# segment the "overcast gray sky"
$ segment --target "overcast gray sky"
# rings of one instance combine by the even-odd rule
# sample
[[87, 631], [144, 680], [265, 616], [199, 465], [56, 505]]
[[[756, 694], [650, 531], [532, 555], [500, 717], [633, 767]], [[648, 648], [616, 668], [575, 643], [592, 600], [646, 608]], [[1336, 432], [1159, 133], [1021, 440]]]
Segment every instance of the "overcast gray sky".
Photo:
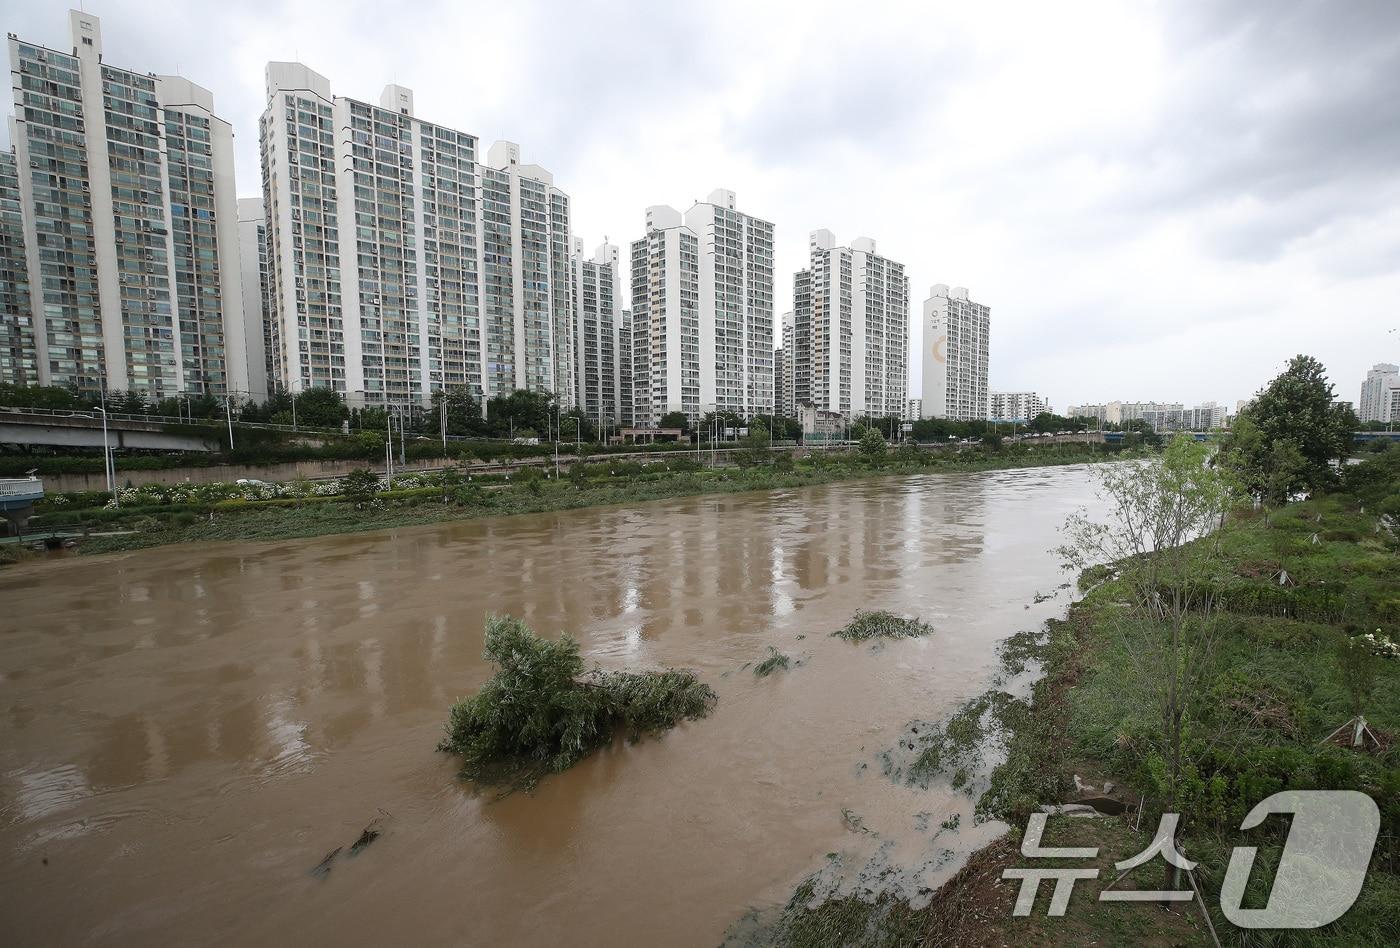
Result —
[[[373, 101], [392, 80], [414, 89], [418, 116], [492, 140], [512, 138], [574, 198], [574, 229], [590, 249], [605, 237], [622, 245], [641, 236], [647, 204], [687, 205], [719, 186], [737, 191], [740, 209], [776, 223], [778, 313], [791, 305], [791, 274], [805, 264], [808, 232], [825, 226], [843, 242], [864, 235], [909, 269], [915, 326], [930, 284], [964, 285], [992, 310], [992, 388], [1035, 389], [1056, 405], [1115, 399], [1233, 402], [1248, 396], [1299, 351], [1321, 358], [1343, 398], [1354, 400], [1372, 362], [1400, 360], [1400, 3], [1389, 0], [1194, 2], [763, 3], [577, 2], [145, 2], [90, 0], [86, 8], [102, 18], [106, 60], [128, 68], [181, 74], [209, 88], [237, 134], [239, 194], [258, 194], [257, 133], [265, 61], [298, 59], [330, 78], [335, 93]], [[2, 0], [4, 28], [30, 41], [66, 48], [68, 2]], [[917, 330], [910, 356], [916, 383], [921, 342]]]

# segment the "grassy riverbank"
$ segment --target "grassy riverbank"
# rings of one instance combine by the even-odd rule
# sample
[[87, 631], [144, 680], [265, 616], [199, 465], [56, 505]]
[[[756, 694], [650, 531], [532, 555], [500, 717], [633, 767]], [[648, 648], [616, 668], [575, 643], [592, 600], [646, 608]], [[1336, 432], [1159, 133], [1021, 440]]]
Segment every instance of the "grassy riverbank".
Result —
[[1118, 456], [1117, 452], [1102, 445], [1017, 446], [989, 450], [974, 447], [951, 453], [904, 448], [875, 455], [819, 452], [802, 459], [783, 458], [746, 467], [703, 469], [691, 459], [664, 459], [648, 465], [602, 461], [555, 479], [534, 471], [510, 481], [500, 474], [468, 480], [458, 474], [412, 476], [410, 488], [321, 496], [309, 491], [265, 500], [233, 498], [203, 502], [170, 489], [158, 495], [137, 494], [118, 511], [105, 505], [102, 495], [85, 495], [57, 504], [50, 500], [30, 524], [30, 533], [54, 530], [115, 534], [84, 537], [78, 548], [85, 553], [127, 551], [174, 543], [219, 540], [272, 540], [356, 532], [510, 514], [548, 512], [697, 495], [802, 487], [854, 479], [944, 471], [978, 471], [1085, 463]]
[[[1213, 644], [1189, 707], [1177, 808], [1183, 815], [1177, 840], [1187, 857], [1200, 863], [1195, 875], [1222, 943], [1249, 946], [1391, 945], [1400, 941], [1400, 663], [1385, 642], [1400, 640], [1400, 563], [1394, 518], [1377, 518], [1400, 494], [1400, 451], [1365, 474], [1348, 478], [1349, 487], [1272, 513], [1245, 511], [1203, 543], [1218, 544], [1193, 582], [1210, 593]], [[1044, 669], [1027, 702], [994, 690], [974, 701], [928, 738], [922, 760], [945, 778], [983, 790], [978, 813], [1009, 822], [1009, 835], [981, 852], [922, 909], [889, 897], [875, 903], [849, 898], [810, 904], [811, 889], [798, 889], [767, 944], [798, 946], [978, 946], [1082, 944], [1213, 945], [1198, 903], [1099, 902], [1097, 894], [1119, 875], [1111, 864], [1148, 849], [1169, 795], [1160, 706], [1162, 671], [1148, 660], [1129, 614], [1131, 590], [1121, 575], [1103, 570], [1084, 576], [1085, 597], [1040, 635], [1009, 642], [1002, 655], [1010, 673], [1032, 660]], [[1263, 908], [1289, 826], [1275, 819], [1246, 834], [1238, 829], [1245, 814], [1260, 800], [1286, 789], [1352, 789], [1367, 793], [1380, 808], [1381, 827], [1365, 885], [1350, 912], [1316, 931], [1252, 931], [1235, 928], [1219, 910], [1221, 884], [1234, 846], [1259, 847], [1243, 906]], [[1096, 860], [1025, 859], [1017, 848], [1027, 815], [1041, 804], [1075, 800], [1075, 776], [1097, 788], [1111, 780], [1124, 814], [1090, 819], [1051, 816], [1043, 845], [1098, 846]], [[1011, 916], [1020, 881], [1000, 879], [1005, 867], [1099, 867], [1099, 879], [1077, 883], [1064, 918], [1047, 918], [1048, 885], [1043, 885], [1031, 916]], [[1342, 747], [1325, 740], [1359, 710], [1381, 741], [1380, 746]], [[1119, 888], [1161, 888], [1163, 863], [1159, 858], [1119, 884]]]

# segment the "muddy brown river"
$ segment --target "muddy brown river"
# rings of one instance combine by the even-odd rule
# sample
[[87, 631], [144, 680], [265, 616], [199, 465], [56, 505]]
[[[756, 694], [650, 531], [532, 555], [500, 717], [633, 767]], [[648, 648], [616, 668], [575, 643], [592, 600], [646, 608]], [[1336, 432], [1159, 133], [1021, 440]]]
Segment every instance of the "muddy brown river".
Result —
[[[744, 915], [783, 903], [803, 877], [838, 858], [856, 867], [877, 856], [904, 867], [900, 884], [916, 891], [936, 885], [999, 827], [973, 825], [968, 798], [948, 788], [914, 789], [882, 777], [876, 757], [911, 719], [936, 719], [990, 684], [999, 640], [1062, 612], [1070, 599], [1053, 548], [1064, 516], [1093, 497], [1088, 469], [1072, 467], [973, 474], [943, 474], [459, 523], [276, 543], [186, 545], [128, 554], [31, 562], [0, 573], [0, 927], [5, 945], [718, 945]], [[646, 741], [616, 744], [528, 793], [496, 798], [458, 780], [456, 760], [435, 751], [449, 705], [492, 674], [481, 655], [485, 613], [515, 613], [549, 636], [571, 630], [589, 662], [620, 669], [693, 667], [720, 695], [714, 715]], [[828, 636], [862, 607], [919, 615], [937, 627], [930, 638], [854, 646]], [[343, 851], [323, 878], [310, 870], [378, 818], [384, 834], [353, 857]], [[762, 680], [746, 667], [773, 645], [798, 663]], [[961, 813], [961, 829], [939, 830], [941, 821]]]

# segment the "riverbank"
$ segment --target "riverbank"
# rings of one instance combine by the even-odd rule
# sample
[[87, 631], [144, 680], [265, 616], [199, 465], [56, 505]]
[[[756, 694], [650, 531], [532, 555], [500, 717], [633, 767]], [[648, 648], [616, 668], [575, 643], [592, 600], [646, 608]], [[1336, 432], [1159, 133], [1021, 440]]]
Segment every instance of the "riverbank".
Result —
[[[1400, 660], [1386, 642], [1400, 640], [1400, 561], [1392, 522], [1377, 519], [1382, 498], [1400, 493], [1393, 463], [1383, 477], [1355, 478], [1365, 490], [1329, 494], [1274, 512], [1245, 512], [1204, 543], [1219, 543], [1210, 568], [1195, 580], [1212, 593], [1218, 636], [1191, 705], [1177, 839], [1186, 857], [1200, 863], [1194, 874], [1221, 942], [1228, 945], [1386, 945], [1400, 943]], [[1009, 834], [971, 857], [966, 867], [921, 909], [896, 899], [838, 899], [812, 904], [810, 886], [798, 889], [766, 944], [798, 946], [898, 945], [969, 946], [1092, 944], [1213, 945], [1200, 903], [1102, 902], [1096, 897], [1120, 875], [1111, 865], [1149, 848], [1168, 795], [1159, 702], [1161, 677], [1126, 627], [1128, 588], [1106, 570], [1080, 579], [1084, 597], [1032, 641], [1010, 639], [1002, 654], [1008, 673], [1034, 661], [1044, 669], [1027, 702], [994, 690], [970, 703], [942, 727], [932, 760], [943, 776], [981, 791], [979, 816], [1007, 821]], [[1314, 931], [1248, 931], [1234, 927], [1219, 909], [1221, 884], [1234, 846], [1258, 846], [1259, 856], [1243, 905], [1258, 909], [1266, 903], [1287, 831], [1286, 823], [1245, 834], [1237, 829], [1249, 808], [1270, 794], [1287, 789], [1345, 789], [1365, 791], [1380, 807], [1381, 827], [1366, 881], [1354, 906], [1337, 921]], [[1075, 800], [1077, 783], [1102, 789], [1106, 780], [1122, 814], [1088, 819], [1050, 816], [1044, 846], [1098, 846], [1097, 859], [1026, 859], [1018, 850], [1027, 816], [1041, 805]], [[1044, 885], [1029, 917], [1011, 915], [1020, 882], [1000, 878], [1012, 867], [1100, 869], [1098, 879], [1077, 883], [1064, 918], [1047, 918]], [[1352, 748], [1327, 739], [1359, 711], [1379, 742]], [[1158, 859], [1115, 888], [1159, 888], [1163, 863]]]
[[677, 497], [804, 487], [855, 479], [947, 471], [964, 472], [1078, 464], [1121, 456], [1115, 449], [1101, 445], [1015, 446], [991, 450], [971, 448], [949, 454], [907, 448], [876, 455], [818, 452], [796, 460], [786, 457], [734, 468], [703, 468], [686, 458], [667, 458], [648, 464], [602, 462], [586, 465], [557, 479], [537, 470], [512, 481], [502, 474], [466, 478], [459, 472], [412, 475], [407, 488], [322, 496], [309, 492], [263, 500], [233, 498], [196, 503], [179, 493], [135, 494], [118, 510], [106, 505], [74, 509], [74, 505], [100, 503], [101, 497], [78, 498], [67, 504], [48, 503], [28, 527], [31, 534], [55, 531], [112, 533], [81, 538], [77, 549], [85, 554], [127, 551], [176, 543], [224, 540], [275, 540], [357, 532], [520, 513], [535, 513], [642, 502]]

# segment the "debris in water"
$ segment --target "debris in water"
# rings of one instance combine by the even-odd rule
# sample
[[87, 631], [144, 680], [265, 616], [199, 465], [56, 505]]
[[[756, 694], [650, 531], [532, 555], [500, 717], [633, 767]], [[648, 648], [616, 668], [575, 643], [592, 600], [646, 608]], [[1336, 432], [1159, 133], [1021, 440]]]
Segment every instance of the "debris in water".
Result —
[[774, 671], [789, 669], [790, 661], [788, 656], [779, 652], [773, 646], [768, 646], [769, 656], [754, 666], [753, 672], [756, 677], [766, 677]]
[[868, 611], [862, 610], [855, 613], [849, 624], [831, 635], [853, 643], [880, 638], [896, 638], [917, 637], [931, 634], [934, 630], [930, 625], [916, 618], [903, 617], [887, 611]]
[[331, 869], [331, 864], [340, 853], [344, 847], [337, 847], [327, 853], [325, 857], [311, 871], [311, 875], [317, 878], [325, 878], [329, 873]]

